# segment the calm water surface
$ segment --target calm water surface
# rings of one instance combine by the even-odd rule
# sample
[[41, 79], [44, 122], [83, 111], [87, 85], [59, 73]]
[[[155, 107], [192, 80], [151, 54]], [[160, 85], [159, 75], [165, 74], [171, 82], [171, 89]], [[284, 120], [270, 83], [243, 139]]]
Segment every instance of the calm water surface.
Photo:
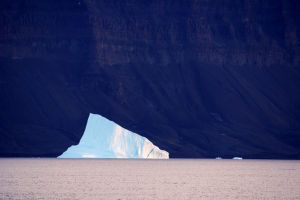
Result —
[[81, 199], [201, 199], [300, 199], [300, 161], [243, 160], [208, 160], [182, 159], [160, 160], [124, 160], [102, 159], [81, 160], [79, 159], [0, 159], [0, 199], [50, 199], [70, 199], [70, 200]]

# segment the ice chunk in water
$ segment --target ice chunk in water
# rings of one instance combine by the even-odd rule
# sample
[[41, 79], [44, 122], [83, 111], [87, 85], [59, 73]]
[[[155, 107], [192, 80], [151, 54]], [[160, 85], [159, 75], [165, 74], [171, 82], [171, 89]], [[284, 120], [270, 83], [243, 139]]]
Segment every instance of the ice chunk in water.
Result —
[[95, 114], [90, 114], [88, 120], [85, 131], [81, 139], [79, 144], [74, 146], [69, 147], [59, 158], [144, 158], [165, 159], [169, 159], [169, 154], [167, 151], [161, 150], [146, 138], [139, 135], [123, 128], [115, 123], [99, 115]]

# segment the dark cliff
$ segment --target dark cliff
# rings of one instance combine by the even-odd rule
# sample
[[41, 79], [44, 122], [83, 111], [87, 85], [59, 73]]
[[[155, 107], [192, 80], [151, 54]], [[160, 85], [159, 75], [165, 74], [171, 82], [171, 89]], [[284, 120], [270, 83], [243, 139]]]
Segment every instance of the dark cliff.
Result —
[[300, 158], [300, 29], [300, 3], [295, 0], [267, 0], [263, 1], [243, 0], [224, 0], [220, 1], [202, 0], [175, 1], [171, 0], [159, 1], [126, 1], [66, 0], [62, 1], [16, 0], [7, 0], [0, 3], [0, 156], [58, 156], [70, 146], [79, 142], [89, 113], [101, 114], [128, 129], [146, 137], [159, 147], [168, 151], [171, 157], [225, 157], [240, 156], [248, 158]]

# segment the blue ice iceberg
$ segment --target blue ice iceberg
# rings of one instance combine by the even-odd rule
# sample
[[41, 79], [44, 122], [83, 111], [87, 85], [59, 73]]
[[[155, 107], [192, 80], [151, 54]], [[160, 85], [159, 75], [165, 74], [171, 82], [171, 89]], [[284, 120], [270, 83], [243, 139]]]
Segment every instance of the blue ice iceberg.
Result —
[[69, 147], [59, 158], [144, 158], [165, 159], [169, 159], [169, 154], [167, 151], [161, 150], [146, 138], [125, 129], [113, 122], [99, 115], [95, 114], [90, 114], [88, 120], [85, 131], [81, 139], [79, 144], [74, 146]]
[[242, 160], [244, 158], [240, 157], [234, 157], [231, 159], [236, 160]]

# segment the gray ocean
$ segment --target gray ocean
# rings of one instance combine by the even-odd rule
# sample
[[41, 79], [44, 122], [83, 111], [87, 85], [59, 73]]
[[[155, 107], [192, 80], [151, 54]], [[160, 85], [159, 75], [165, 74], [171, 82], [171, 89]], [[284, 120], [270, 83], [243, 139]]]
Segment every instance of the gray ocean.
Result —
[[0, 199], [22, 199], [39, 200], [44, 199], [48, 200], [55, 199], [73, 200], [80, 199], [179, 199], [279, 199], [300, 199], [300, 161], [260, 160], [222, 160], [188, 159], [155, 160], [113, 159], [0, 159]]

